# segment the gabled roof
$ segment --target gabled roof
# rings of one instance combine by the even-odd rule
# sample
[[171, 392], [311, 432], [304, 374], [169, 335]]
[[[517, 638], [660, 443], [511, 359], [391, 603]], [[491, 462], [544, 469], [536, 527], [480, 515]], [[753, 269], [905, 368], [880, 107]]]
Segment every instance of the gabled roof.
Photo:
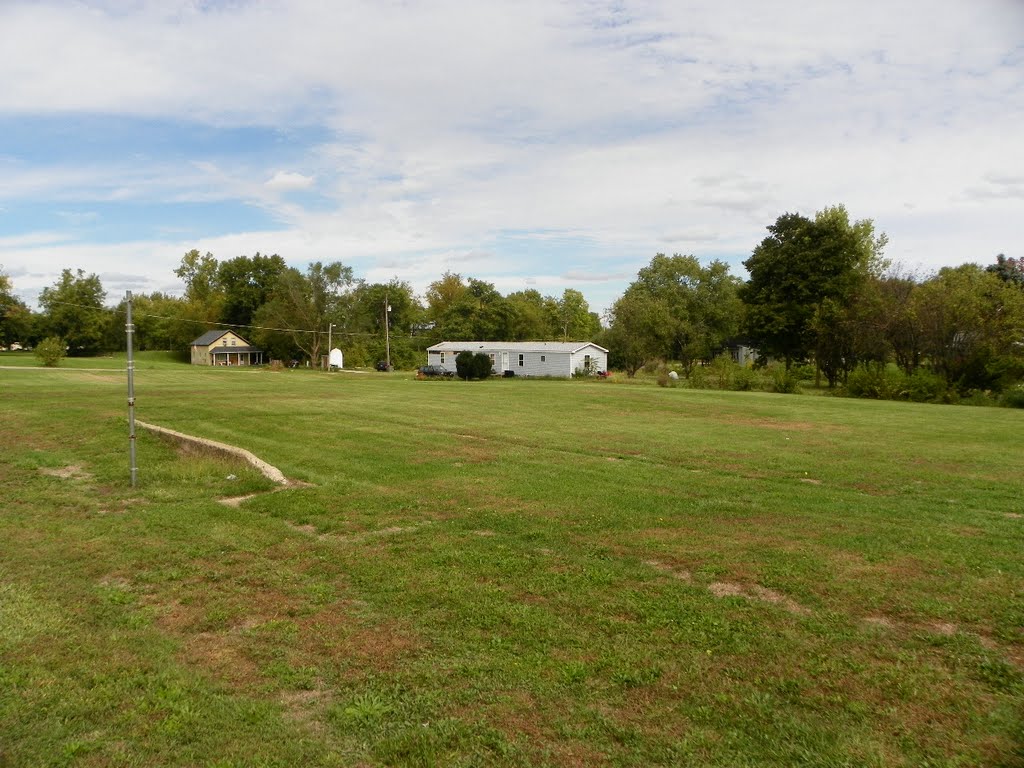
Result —
[[522, 352], [551, 352], [574, 353], [586, 347], [593, 347], [607, 354], [607, 349], [591, 342], [577, 341], [565, 342], [543, 341], [520, 342], [480, 341], [454, 341], [452, 342], [441, 342], [428, 347], [428, 351], [446, 352], [453, 351], [497, 351]]
[[214, 330], [208, 331], [190, 343], [190, 346], [208, 346], [213, 344], [226, 334], [232, 333], [247, 345], [250, 343], [244, 339], [238, 334], [228, 329], [222, 330]]

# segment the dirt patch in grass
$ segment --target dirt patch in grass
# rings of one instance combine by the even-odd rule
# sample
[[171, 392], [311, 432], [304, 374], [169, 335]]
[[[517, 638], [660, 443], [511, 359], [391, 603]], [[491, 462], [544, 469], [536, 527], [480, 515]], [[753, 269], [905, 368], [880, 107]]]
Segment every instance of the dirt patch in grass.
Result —
[[216, 500], [220, 503], [230, 507], [237, 508], [244, 502], [263, 494], [255, 493], [245, 495], [232, 497], [226, 497]]
[[93, 476], [84, 470], [83, 466], [78, 464], [73, 464], [58, 468], [50, 468], [44, 467], [39, 469], [39, 472], [45, 475], [55, 477], [62, 479], [77, 480], [90, 480]]
[[250, 689], [262, 679], [258, 666], [245, 652], [240, 636], [230, 633], [219, 633], [207, 632], [188, 636], [184, 638], [181, 656], [186, 663], [206, 670], [219, 679], [238, 689]]
[[801, 615], [809, 615], [809, 610], [790, 598], [774, 590], [758, 585], [742, 585], [726, 582], [715, 582], [708, 585], [709, 591], [717, 597], [726, 597], [733, 596], [770, 603], [779, 606], [791, 613]]
[[688, 570], [676, 568], [665, 563], [655, 560], [648, 560], [643, 563], [649, 566], [676, 579], [689, 583], [692, 582], [692, 575]]
[[325, 709], [332, 697], [330, 692], [323, 687], [322, 682], [318, 682], [317, 687], [311, 690], [289, 691], [280, 694], [279, 700], [284, 710], [284, 718], [289, 721], [298, 725], [314, 736], [321, 736], [325, 731], [325, 725], [322, 718]]
[[318, 534], [318, 529], [313, 524], [298, 524], [288, 521], [284, 521], [286, 526], [292, 530], [306, 535], [315, 536]]
[[717, 417], [716, 420], [726, 423], [742, 426], [748, 426], [783, 431], [799, 431], [803, 432], [810, 431], [834, 431], [842, 429], [833, 425], [819, 424], [801, 421], [787, 421], [762, 418], [749, 418], [738, 416], [730, 416], [726, 415]]
[[360, 677], [379, 671], [389, 671], [394, 669], [404, 660], [417, 653], [422, 646], [422, 641], [413, 630], [398, 621], [388, 620], [369, 627], [342, 607], [336, 605], [298, 621], [300, 646], [304, 651], [341, 662]]
[[320, 536], [320, 540], [344, 544], [360, 543], [377, 538], [382, 538], [413, 532], [431, 524], [430, 520], [409, 526], [389, 526], [382, 529], [372, 530], [357, 534], [340, 535], [327, 533]]

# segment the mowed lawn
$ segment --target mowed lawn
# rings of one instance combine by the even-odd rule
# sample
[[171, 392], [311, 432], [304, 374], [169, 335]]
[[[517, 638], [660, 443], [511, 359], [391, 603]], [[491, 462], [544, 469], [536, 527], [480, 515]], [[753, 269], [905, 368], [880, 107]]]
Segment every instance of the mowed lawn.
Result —
[[[142, 359], [136, 376], [138, 419], [247, 448], [305, 485], [281, 491], [237, 461], [179, 448], [139, 430], [139, 487], [128, 486], [125, 376], [116, 369], [0, 370], [0, 765], [83, 765], [1016, 766], [1024, 765], [1024, 411], [761, 394], [701, 392], [614, 381], [414, 381], [409, 374], [203, 369]], [[220, 500], [256, 493], [233, 506]]]

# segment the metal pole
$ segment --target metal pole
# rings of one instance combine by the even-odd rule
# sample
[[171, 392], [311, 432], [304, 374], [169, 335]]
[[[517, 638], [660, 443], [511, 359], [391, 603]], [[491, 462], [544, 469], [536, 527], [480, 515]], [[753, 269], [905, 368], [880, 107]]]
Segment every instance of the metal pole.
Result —
[[386, 356], [387, 370], [391, 370], [390, 350], [389, 331], [389, 313], [391, 308], [389, 304], [389, 297], [386, 292], [385, 311], [386, 348]]
[[134, 327], [132, 321], [132, 296], [131, 291], [126, 291], [126, 325], [127, 347], [127, 374], [128, 396], [129, 444], [130, 479], [131, 487], [135, 488], [137, 481], [136, 450], [135, 415], [133, 341]]
[[329, 323], [329, 328], [328, 354], [328, 363], [327, 370], [330, 371], [331, 369], [331, 364], [330, 359], [332, 347], [332, 337], [333, 323]]

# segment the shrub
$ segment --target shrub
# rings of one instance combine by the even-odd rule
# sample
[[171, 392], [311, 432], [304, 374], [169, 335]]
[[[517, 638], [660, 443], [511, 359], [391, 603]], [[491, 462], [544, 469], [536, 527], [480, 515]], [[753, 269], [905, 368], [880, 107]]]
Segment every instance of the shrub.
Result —
[[459, 378], [466, 380], [472, 379], [473, 369], [473, 353], [465, 351], [458, 354], [455, 361], [456, 365], [456, 373]]
[[721, 354], [712, 361], [711, 364], [705, 367], [713, 388], [722, 390], [731, 389], [735, 376], [735, 371], [738, 367], [727, 354]]
[[678, 386], [678, 373], [666, 367], [662, 367], [658, 372], [657, 380], [657, 384], [662, 387], [674, 387]]
[[750, 391], [756, 388], [758, 384], [758, 377], [755, 371], [749, 367], [737, 365], [733, 377], [731, 388], [737, 391]]
[[908, 389], [907, 376], [897, 369], [890, 370], [884, 365], [860, 365], [849, 373], [846, 384], [846, 393], [851, 396], [856, 397], [879, 399], [902, 399], [907, 397]]
[[790, 374], [798, 381], [804, 381], [815, 380], [817, 377], [817, 372], [814, 365], [808, 364], [800, 364], [798, 365], [792, 365], [790, 369]]
[[709, 374], [705, 365], [696, 364], [690, 370], [688, 376], [688, 383], [691, 388], [700, 389], [706, 389], [711, 387]]
[[799, 380], [793, 372], [787, 369], [783, 363], [772, 363], [766, 369], [769, 375], [771, 383], [771, 390], [778, 393], [789, 394], [795, 394], [799, 392]]
[[906, 397], [915, 402], [942, 402], [946, 397], [947, 386], [944, 378], [925, 369], [918, 369], [906, 379], [905, 389]]
[[478, 352], [473, 357], [473, 363], [472, 368], [474, 377], [478, 379], [485, 379], [489, 378], [492, 372], [492, 363], [488, 354]]
[[36, 347], [34, 353], [43, 365], [47, 367], [56, 367], [65, 356], [65, 344], [63, 340], [57, 337], [48, 337], [39, 343]]
[[467, 351], [459, 353], [455, 360], [456, 366], [456, 372], [458, 377], [465, 380], [476, 379], [485, 379], [490, 376], [492, 368], [490, 357], [484, 353], [474, 353]]
[[1024, 383], [1007, 390], [1003, 393], [1000, 403], [1004, 406], [1014, 408], [1024, 408]]

